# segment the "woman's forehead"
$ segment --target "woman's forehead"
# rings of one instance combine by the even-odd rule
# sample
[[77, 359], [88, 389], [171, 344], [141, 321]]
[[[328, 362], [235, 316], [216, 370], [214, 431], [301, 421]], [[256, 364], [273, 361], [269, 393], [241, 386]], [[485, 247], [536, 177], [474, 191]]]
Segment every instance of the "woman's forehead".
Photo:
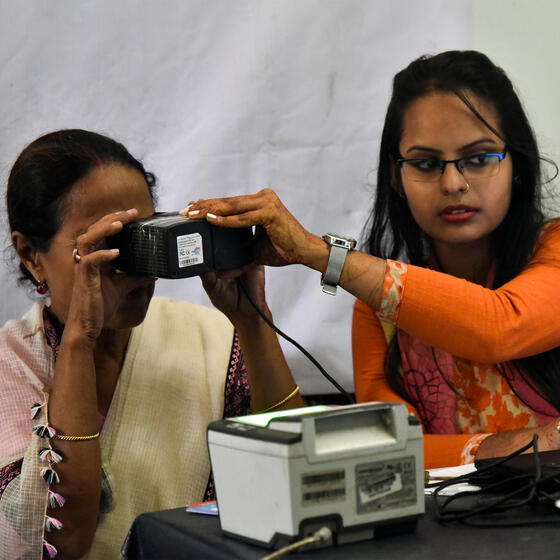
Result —
[[134, 168], [116, 164], [110, 164], [97, 167], [76, 183], [69, 193], [61, 209], [63, 223], [71, 222], [75, 229], [83, 229], [85, 224], [89, 225], [104, 216], [113, 212], [134, 208], [138, 210], [139, 217], [145, 217], [153, 214], [154, 210], [152, 199], [147, 183], [143, 175]]
[[[400, 143], [401, 148], [416, 144], [428, 146], [437, 149], [457, 149], [476, 140], [486, 137], [491, 141], [499, 142], [500, 140], [456, 94], [449, 92], [432, 92], [413, 101], [405, 110], [403, 117], [403, 125]], [[467, 98], [474, 108], [492, 127], [499, 130], [499, 125], [494, 108], [491, 104], [469, 94]]]
[[149, 189], [144, 177], [137, 169], [117, 164], [110, 164], [97, 167], [75, 184], [70, 193], [69, 202], [74, 205], [84, 205], [88, 208], [114, 207], [116, 209], [122, 209], [122, 205], [126, 203], [132, 203], [152, 206], [152, 201]]

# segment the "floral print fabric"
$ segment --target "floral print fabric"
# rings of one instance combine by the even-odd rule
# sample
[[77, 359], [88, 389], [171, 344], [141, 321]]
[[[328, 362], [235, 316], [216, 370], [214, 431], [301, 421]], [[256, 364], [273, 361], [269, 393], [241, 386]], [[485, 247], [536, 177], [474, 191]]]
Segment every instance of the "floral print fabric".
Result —
[[[458, 358], [446, 352], [428, 345], [418, 338], [398, 330], [397, 335], [401, 358], [403, 387], [412, 400], [427, 433], [436, 434], [468, 433], [485, 434], [520, 428], [533, 427], [544, 424], [557, 416], [557, 412], [541, 395], [538, 391], [513, 364], [484, 364]], [[382, 295], [382, 302], [378, 316], [384, 320], [396, 323], [406, 283], [407, 265], [399, 262], [388, 260]], [[463, 453], [465, 460], [472, 460], [481, 438], [471, 438]]]

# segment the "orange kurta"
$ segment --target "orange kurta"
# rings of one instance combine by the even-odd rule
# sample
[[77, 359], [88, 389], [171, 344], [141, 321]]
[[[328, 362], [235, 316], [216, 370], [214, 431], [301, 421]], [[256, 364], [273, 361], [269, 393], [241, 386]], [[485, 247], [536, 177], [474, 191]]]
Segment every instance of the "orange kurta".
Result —
[[377, 312], [358, 300], [355, 304], [353, 322], [353, 352], [356, 393], [359, 402], [372, 400], [397, 401], [403, 400], [391, 390], [385, 377], [384, 366], [388, 338], [397, 330], [427, 346], [449, 354], [454, 368], [453, 382], [464, 398], [458, 398], [455, 404], [455, 433], [425, 435], [425, 461], [427, 467], [461, 464], [465, 459], [465, 446], [472, 442], [473, 434], [534, 426], [545, 421], [547, 415], [537, 414], [518, 400], [499, 374], [496, 364], [536, 354], [560, 346], [560, 220], [547, 226], [536, 247], [535, 254], [524, 271], [514, 279], [495, 290], [490, 289], [429, 269], [389, 261], [381, 306]]

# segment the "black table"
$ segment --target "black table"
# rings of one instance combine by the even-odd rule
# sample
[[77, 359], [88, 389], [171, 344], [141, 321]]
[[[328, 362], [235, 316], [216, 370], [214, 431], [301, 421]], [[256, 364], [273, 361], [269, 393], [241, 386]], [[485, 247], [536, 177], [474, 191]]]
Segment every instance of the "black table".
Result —
[[[560, 523], [537, 525], [515, 528], [479, 528], [456, 524], [443, 526], [436, 521], [432, 499], [427, 497], [427, 513], [419, 522], [415, 532], [376, 539], [334, 547], [304, 551], [285, 556], [285, 558], [322, 560], [341, 559], [403, 560], [409, 559], [420, 560], [495, 560], [502, 559], [547, 560], [560, 559]], [[173, 560], [178, 559], [209, 560], [259, 559], [272, 551], [221, 534], [218, 517], [188, 513], [182, 508], [140, 515], [133, 523], [129, 537], [127, 559], [132, 560]]]

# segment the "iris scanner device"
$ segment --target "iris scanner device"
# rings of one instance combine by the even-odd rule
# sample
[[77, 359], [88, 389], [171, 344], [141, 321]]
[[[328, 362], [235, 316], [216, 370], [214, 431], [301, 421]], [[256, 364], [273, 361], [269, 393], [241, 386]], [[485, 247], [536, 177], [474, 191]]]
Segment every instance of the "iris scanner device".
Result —
[[252, 228], [226, 228], [213, 225], [202, 219], [193, 219], [174, 213], [156, 213], [148, 218], [125, 224], [121, 232], [106, 239], [109, 248], [119, 248], [120, 255], [111, 263], [114, 267], [127, 273], [165, 278], [185, 278], [199, 275], [211, 271], [219, 271], [240, 268], [252, 262], [255, 254]]

